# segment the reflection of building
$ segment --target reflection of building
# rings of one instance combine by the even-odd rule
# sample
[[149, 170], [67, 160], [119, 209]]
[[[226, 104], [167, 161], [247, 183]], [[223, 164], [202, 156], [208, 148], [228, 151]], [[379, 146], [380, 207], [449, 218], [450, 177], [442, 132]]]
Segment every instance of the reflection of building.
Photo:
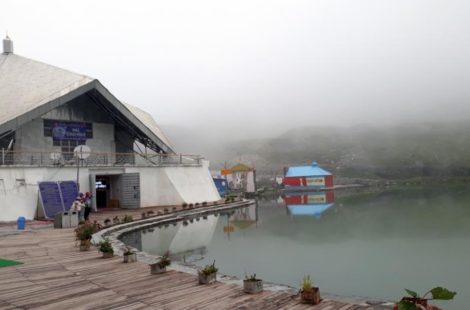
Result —
[[239, 228], [240, 229], [245, 229], [252, 225], [256, 223], [258, 219], [257, 208], [257, 203], [255, 203], [247, 207], [236, 209], [229, 219], [229, 223], [234, 226]]
[[[0, 56], [0, 204], [1, 208], [0, 221], [16, 220], [19, 215], [31, 220], [36, 214], [38, 195], [38, 182], [50, 181], [54, 182], [67, 180], [78, 181], [80, 190], [94, 192], [93, 205], [95, 209], [115, 205], [128, 208], [215, 201], [221, 199], [208, 172], [208, 163], [197, 156], [182, 156], [177, 154], [151, 115], [133, 106], [120, 101], [96, 79], [16, 55], [13, 51], [13, 42], [8, 37], [4, 41], [4, 51]], [[82, 144], [87, 153], [79, 156], [73, 149]], [[62, 208], [69, 209], [70, 205], [62, 204]], [[81, 166], [77, 174], [77, 162]]]
[[311, 166], [293, 166], [289, 168], [284, 178], [283, 183], [286, 190], [313, 189], [311, 190], [320, 189], [329, 189], [333, 188], [333, 175], [329, 172], [325, 170], [318, 166], [317, 162], [312, 162]]
[[334, 205], [334, 191], [327, 191], [323, 192], [310, 192], [299, 194], [300, 193], [286, 195], [284, 198], [289, 213], [293, 215], [309, 215], [319, 217], [321, 216], [321, 214]]
[[256, 193], [256, 173], [255, 169], [241, 163], [234, 166], [229, 169], [224, 169], [222, 172], [226, 177], [228, 184], [230, 190], [237, 191], [241, 191], [247, 193]]
[[217, 225], [218, 217], [213, 216], [209, 216], [205, 219], [199, 217], [199, 221], [195, 220], [191, 223], [178, 222], [176, 226], [170, 225], [164, 228], [156, 228], [154, 233], [141, 234], [141, 239], [143, 250], [152, 253], [161, 255], [168, 251], [176, 259], [181, 259], [185, 256], [189, 256], [192, 254], [204, 254], [211, 241]]

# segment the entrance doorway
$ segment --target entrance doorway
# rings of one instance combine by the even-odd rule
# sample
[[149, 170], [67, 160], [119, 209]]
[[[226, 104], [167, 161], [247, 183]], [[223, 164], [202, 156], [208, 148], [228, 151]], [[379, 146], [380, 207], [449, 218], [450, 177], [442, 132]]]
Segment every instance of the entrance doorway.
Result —
[[114, 174], [98, 174], [100, 175], [90, 174], [90, 182], [94, 191], [93, 194], [94, 198], [94, 205], [97, 209], [122, 207], [123, 208], [140, 208], [140, 177], [139, 173], [116, 173]]
[[105, 208], [109, 207], [109, 201], [110, 193], [111, 189], [110, 178], [109, 176], [96, 176], [95, 189], [96, 187], [96, 206], [98, 209], [101, 208]]

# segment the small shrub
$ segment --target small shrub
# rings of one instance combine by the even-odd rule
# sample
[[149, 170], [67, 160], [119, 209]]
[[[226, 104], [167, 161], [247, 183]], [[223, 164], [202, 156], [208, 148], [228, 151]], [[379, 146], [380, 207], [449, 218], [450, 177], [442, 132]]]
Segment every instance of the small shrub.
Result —
[[212, 264], [210, 264], [206, 265], [203, 269], [198, 271], [200, 274], [209, 275], [218, 271], [218, 269], [219, 268], [215, 267], [215, 259]]
[[147, 215], [150, 216], [154, 214], [154, 211], [150, 210], [151, 211], [147, 211]]
[[172, 211], [176, 211], [177, 209], [178, 208], [174, 207], [173, 206]]
[[301, 286], [301, 290], [308, 290], [312, 288], [312, 282], [310, 276], [311, 275], [305, 275], [303, 278], [303, 279], [300, 286]]
[[169, 212], [168, 208], [164, 208], [164, 210], [163, 210], [165, 214], [169, 213]]
[[188, 205], [185, 201], [182, 205], [183, 209], [186, 209]]
[[100, 252], [105, 253], [114, 253], [113, 247], [112, 246], [108, 239], [106, 239], [98, 244], [99, 248], [98, 248]]
[[133, 217], [131, 215], [127, 215], [127, 213], [123, 218], [122, 222], [125, 223], [131, 222], [133, 221]]
[[171, 263], [171, 261], [169, 257], [169, 252], [167, 251], [160, 259], [157, 263], [160, 268], [164, 268], [170, 265]]
[[196, 203], [195, 204], [196, 207], [200, 205], [199, 204], [198, 202]]
[[144, 212], [142, 212], [141, 217], [142, 218], [146, 218], [147, 216], [148, 215]]
[[104, 221], [105, 226], [107, 226], [111, 224], [111, 220], [108, 218], [107, 217]]
[[251, 275], [245, 275], [245, 280], [248, 281], [256, 281], [260, 280], [256, 278], [256, 273], [255, 273]]
[[207, 206], [207, 202], [205, 200], [203, 203], [202, 201], [202, 206]]

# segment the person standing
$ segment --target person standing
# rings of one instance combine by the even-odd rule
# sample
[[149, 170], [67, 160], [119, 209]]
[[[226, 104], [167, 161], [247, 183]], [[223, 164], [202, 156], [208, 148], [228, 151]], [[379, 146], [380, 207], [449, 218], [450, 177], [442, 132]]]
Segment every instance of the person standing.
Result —
[[91, 213], [92, 203], [92, 195], [90, 192], [86, 192], [84, 200], [84, 220], [87, 221], [89, 220], [89, 214]]

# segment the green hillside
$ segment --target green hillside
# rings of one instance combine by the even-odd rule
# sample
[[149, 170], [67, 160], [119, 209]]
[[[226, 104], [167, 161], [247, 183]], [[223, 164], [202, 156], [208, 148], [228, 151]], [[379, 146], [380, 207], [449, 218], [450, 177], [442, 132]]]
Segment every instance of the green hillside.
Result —
[[445, 124], [427, 123], [384, 127], [372, 126], [359, 126], [347, 128], [323, 127], [304, 127], [289, 131], [274, 139], [251, 141], [241, 141], [227, 145], [227, 153], [234, 157], [249, 157], [259, 170], [270, 170], [294, 164], [308, 163], [314, 160], [318, 161], [321, 165], [333, 170], [335, 174], [340, 176], [396, 178], [420, 176], [465, 176], [470, 175], [470, 123], [462, 122]]

